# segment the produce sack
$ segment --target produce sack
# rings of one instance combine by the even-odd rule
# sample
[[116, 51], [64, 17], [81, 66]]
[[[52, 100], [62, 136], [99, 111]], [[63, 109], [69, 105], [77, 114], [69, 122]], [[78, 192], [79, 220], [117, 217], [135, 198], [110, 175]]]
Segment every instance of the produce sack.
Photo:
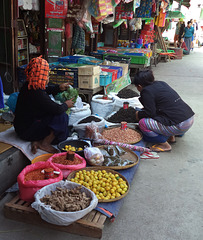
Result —
[[71, 126], [78, 121], [86, 117], [91, 115], [90, 105], [84, 102], [82, 102], [83, 107], [82, 108], [74, 107], [70, 109], [69, 120], [69, 126]]
[[100, 166], [103, 164], [104, 160], [103, 154], [101, 152], [99, 148], [93, 147], [89, 147], [85, 149], [84, 152], [85, 157], [89, 165], [95, 166], [99, 165]]
[[46, 205], [39, 200], [44, 197], [46, 195], [51, 195], [51, 191], [55, 191], [57, 187], [62, 188], [64, 188], [71, 189], [79, 186], [79, 184], [69, 181], [60, 181], [62, 182], [54, 183], [39, 190], [35, 195], [35, 202], [33, 202], [31, 206], [36, 210], [38, 211], [42, 219], [52, 224], [63, 226], [67, 226], [81, 218], [90, 212], [97, 206], [98, 202], [98, 200], [95, 194], [90, 190], [83, 186], [82, 187], [81, 191], [86, 193], [86, 194], [92, 198], [90, 205], [86, 208], [82, 210], [74, 212], [65, 212], [53, 210], [50, 205]]
[[[84, 119], [82, 119], [80, 120], [74, 124], [73, 125], [74, 130], [78, 133], [80, 139], [81, 138], [85, 138], [87, 134], [86, 135], [86, 131], [87, 127], [91, 125], [91, 122], [87, 123], [80, 123], [80, 124], [78, 123]], [[95, 123], [94, 124], [98, 129], [99, 131], [105, 127], [105, 122], [104, 118], [93, 114], [94, 115], [90, 115], [100, 119], [102, 121], [97, 122], [93, 121], [91, 121]]]
[[111, 114], [115, 107], [115, 99], [111, 96], [109, 96], [107, 97], [111, 99], [109, 100], [102, 99], [103, 97], [103, 95], [94, 95], [92, 98], [91, 105], [91, 109], [93, 114], [98, 114], [99, 116], [104, 118], [110, 114]]
[[[50, 184], [61, 181], [63, 179], [63, 175], [60, 169], [56, 166], [54, 166], [51, 162], [45, 161], [47, 162], [40, 162], [42, 161], [26, 166], [17, 177], [17, 181], [19, 186], [20, 199], [25, 200], [23, 201], [33, 202], [34, 200], [34, 195], [36, 192], [37, 191], [43, 187]], [[56, 178], [52, 178], [44, 180], [33, 180], [25, 181], [25, 177], [27, 173], [31, 172], [38, 169], [44, 169], [47, 168], [53, 168], [55, 172], [56, 171], [61, 173]]]
[[115, 104], [114, 111], [116, 111], [116, 112], [121, 108], [123, 107], [123, 103], [125, 102], [129, 102], [129, 106], [133, 107], [133, 108], [137, 107], [138, 108], [143, 108], [143, 107], [139, 100], [139, 97], [127, 98], [119, 98], [117, 95], [117, 93], [110, 92], [110, 94], [115, 100]]
[[63, 178], [67, 178], [67, 177], [72, 171], [77, 170], [83, 168], [87, 167], [86, 166], [86, 162], [84, 158], [83, 158], [79, 155], [75, 153], [75, 157], [76, 157], [82, 161], [80, 164], [75, 164], [69, 165], [61, 164], [53, 162], [53, 159], [57, 157], [66, 156], [67, 152], [63, 152], [61, 153], [55, 154], [51, 156], [48, 160], [48, 162], [49, 162], [55, 166], [60, 169], [63, 175]]

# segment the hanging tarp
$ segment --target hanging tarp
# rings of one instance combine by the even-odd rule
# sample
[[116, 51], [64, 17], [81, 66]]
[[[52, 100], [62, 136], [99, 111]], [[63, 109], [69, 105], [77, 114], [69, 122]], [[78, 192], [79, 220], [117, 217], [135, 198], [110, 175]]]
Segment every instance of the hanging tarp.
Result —
[[166, 19], [170, 19], [181, 18], [185, 18], [185, 16], [179, 11], [168, 11], [168, 13]]

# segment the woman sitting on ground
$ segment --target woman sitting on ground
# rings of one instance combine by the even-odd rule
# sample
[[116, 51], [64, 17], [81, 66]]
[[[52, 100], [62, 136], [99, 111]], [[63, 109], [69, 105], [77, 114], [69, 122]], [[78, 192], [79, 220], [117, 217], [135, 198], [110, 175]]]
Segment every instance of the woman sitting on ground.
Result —
[[32, 142], [32, 153], [35, 154], [38, 148], [51, 153], [59, 152], [50, 144], [56, 144], [61, 141], [65, 140], [68, 136], [68, 116], [66, 112], [68, 108], [73, 107], [73, 101], [69, 100], [62, 104], [58, 104], [51, 100], [49, 96], [50, 94], [55, 95], [60, 92], [65, 91], [69, 87], [69, 83], [64, 83], [60, 85], [50, 86], [46, 87], [49, 81], [49, 66], [48, 62], [40, 57], [32, 59], [25, 70], [27, 77], [25, 84], [22, 87], [18, 96], [15, 113], [14, 126], [16, 132], [19, 137], [24, 140]]
[[139, 127], [143, 134], [144, 140], [148, 142], [157, 143], [151, 147], [152, 152], [153, 151], [159, 152], [170, 151], [172, 146], [168, 143], [175, 143], [175, 135], [183, 135], [192, 126], [194, 119], [194, 113], [190, 107], [183, 101], [176, 91], [171, 88], [168, 84], [162, 81], [155, 81], [154, 78], [153, 73], [150, 69], [146, 71], [141, 71], [136, 74], [133, 82], [137, 89], [140, 93], [140, 97], [139, 99], [144, 108], [140, 111], [136, 111], [136, 117], [139, 122]]

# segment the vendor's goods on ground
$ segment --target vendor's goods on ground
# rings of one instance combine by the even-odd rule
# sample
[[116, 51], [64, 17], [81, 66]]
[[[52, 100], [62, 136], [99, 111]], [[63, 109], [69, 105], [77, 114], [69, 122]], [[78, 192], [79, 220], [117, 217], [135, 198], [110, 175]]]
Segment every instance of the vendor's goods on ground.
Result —
[[135, 164], [135, 160], [137, 163], [138, 158], [135, 158], [134, 154], [129, 152], [131, 151], [117, 146], [112, 146], [108, 145], [110, 146], [102, 146], [99, 148], [104, 158], [103, 166], [115, 167], [116, 166], [121, 167], [129, 165], [130, 166], [134, 166]]
[[127, 128], [126, 130], [122, 130], [121, 127], [111, 127], [103, 130], [102, 134], [103, 138], [108, 140], [123, 143], [135, 143], [141, 140], [142, 136], [141, 135], [138, 131], [134, 130], [135, 129]]
[[54, 178], [59, 177], [57, 176], [61, 173], [59, 171], [58, 174], [54, 173], [54, 169], [52, 168], [46, 168], [44, 169], [37, 169], [27, 173], [25, 176], [25, 181], [30, 181], [43, 180], [47, 179], [46, 174], [46, 173], [50, 172], [48, 173], [53, 173], [50, 178]]
[[52, 159], [52, 163], [55, 163], [65, 165], [77, 165], [82, 163], [83, 162], [81, 158], [77, 157], [75, 153], [71, 151], [68, 151], [67, 154], [63, 154], [63, 155], [61, 154], [53, 157]]
[[[84, 158], [77, 154], [73, 152], [71, 155], [70, 151], [68, 152], [64, 152], [56, 154], [55, 154], [47, 160], [50, 162], [61, 170], [63, 174], [63, 177], [66, 178], [72, 171], [86, 167], [86, 162]], [[73, 158], [70, 156], [73, 155]], [[69, 159], [66, 158], [68, 157]]]
[[124, 99], [130, 98], [137, 97], [140, 95], [138, 93], [130, 89], [125, 88], [121, 90], [120, 90], [117, 95], [119, 98], [126, 98]]
[[102, 153], [99, 151], [101, 150], [95, 147], [89, 147], [91, 148], [87, 148], [84, 150], [84, 154], [87, 161], [89, 165], [95, 166], [100, 165], [102, 165], [104, 161], [104, 159]]
[[94, 114], [98, 114], [100, 116], [105, 118], [106, 117], [113, 112], [115, 105], [115, 101], [113, 97], [112, 96], [102, 95], [94, 95], [92, 98], [91, 105], [92, 113]]
[[89, 123], [93, 121], [98, 122], [102, 121], [101, 120], [100, 118], [93, 116], [89, 116], [85, 118], [78, 123], [78, 124]]
[[68, 176], [68, 180], [70, 180], [73, 182], [81, 184], [90, 189], [94, 192], [99, 200], [99, 202], [106, 202], [115, 201], [125, 196], [127, 193], [129, 189], [129, 185], [126, 179], [120, 174], [112, 170], [106, 170], [101, 167], [91, 167], [78, 171], [73, 172]]
[[81, 147], [77, 147], [79, 148], [69, 145], [65, 145], [63, 149], [62, 147], [62, 150], [67, 151], [71, 151], [75, 152], [77, 151], [81, 151], [84, 149]]
[[[38, 190], [47, 185], [57, 182], [61, 181], [63, 179], [63, 175], [60, 169], [49, 161], [43, 162], [40, 161], [25, 167], [18, 176], [17, 179], [18, 184], [19, 188], [20, 198], [25, 201], [32, 202], [34, 199], [34, 195]], [[47, 170], [51, 168], [52, 169], [59, 174], [52, 176], [48, 179], [45, 177], [46, 171], [43, 170]]]
[[119, 123], [123, 121], [126, 121], [128, 123], [134, 123], [139, 122], [136, 119], [136, 110], [132, 107], [128, 107], [128, 109], [121, 108], [120, 110], [119, 110], [114, 114], [108, 118], [107, 119], [108, 122]]
[[[96, 196], [93, 192], [81, 185], [79, 185], [73, 182], [67, 181], [61, 181], [56, 183], [48, 185], [39, 190], [35, 195], [35, 202], [33, 202], [31, 206], [38, 211], [42, 219], [48, 222], [56, 225], [67, 226], [81, 218], [93, 210], [98, 204], [98, 200]], [[45, 197], [47, 201], [47, 196], [51, 196], [54, 191], [55, 199], [48, 205], [40, 201]], [[55, 201], [56, 210], [52, 208]]]
[[[92, 115], [88, 117], [83, 119], [80, 121], [76, 122], [73, 126], [74, 130], [78, 133], [79, 138], [92, 138], [92, 134], [93, 135], [105, 127], [105, 122], [104, 118], [94, 115]], [[94, 130], [92, 131], [90, 131], [90, 127], [93, 125], [94, 126]], [[93, 129], [92, 127], [91, 129]]]
[[90, 205], [91, 199], [92, 198], [85, 193], [86, 192], [81, 192], [82, 186], [79, 186], [71, 189], [61, 188], [57, 187], [56, 190], [51, 192], [51, 195], [46, 195], [42, 198], [39, 200], [46, 205], [50, 205], [51, 208], [57, 211], [69, 212], [73, 212], [82, 210], [86, 208]]

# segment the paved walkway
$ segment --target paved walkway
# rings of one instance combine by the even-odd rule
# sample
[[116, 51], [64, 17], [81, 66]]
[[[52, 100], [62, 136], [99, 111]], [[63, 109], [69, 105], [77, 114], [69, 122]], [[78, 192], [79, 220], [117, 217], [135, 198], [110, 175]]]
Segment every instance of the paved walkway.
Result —
[[[119, 214], [114, 223], [107, 222], [103, 231], [103, 240], [199, 240], [203, 239], [203, 183], [202, 179], [203, 155], [202, 150], [203, 126], [203, 48], [199, 49], [195, 49], [189, 56], [185, 56], [182, 60], [176, 60], [166, 63], [159, 63], [153, 70], [157, 80], [163, 80], [173, 87], [192, 108], [195, 112], [195, 122], [191, 130], [183, 137], [177, 139], [177, 143], [172, 146], [172, 152], [160, 153], [160, 159], [156, 160], [142, 160], [136, 174], [130, 191]], [[55, 231], [5, 219], [0, 213], [0, 240], [62, 240], [67, 239], [71, 240], [92, 239]]]

